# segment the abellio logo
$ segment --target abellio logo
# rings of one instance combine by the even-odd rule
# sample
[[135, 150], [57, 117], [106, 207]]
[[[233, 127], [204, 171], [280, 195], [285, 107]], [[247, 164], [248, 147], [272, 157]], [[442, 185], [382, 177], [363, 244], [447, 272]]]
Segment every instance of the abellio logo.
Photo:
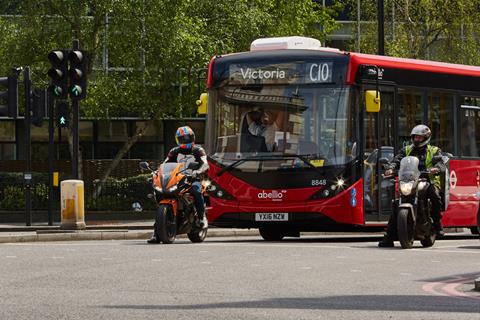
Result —
[[260, 199], [266, 199], [277, 200], [277, 201], [282, 199], [284, 195], [287, 191], [285, 190], [278, 191], [276, 190], [272, 190], [272, 191], [268, 193], [264, 190], [261, 191], [263, 192], [259, 192], [257, 196]]

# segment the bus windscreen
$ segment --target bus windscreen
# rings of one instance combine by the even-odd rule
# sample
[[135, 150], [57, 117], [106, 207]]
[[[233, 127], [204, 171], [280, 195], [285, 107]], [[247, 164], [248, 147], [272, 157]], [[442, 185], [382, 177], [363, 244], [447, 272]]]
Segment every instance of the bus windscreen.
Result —
[[[211, 156], [224, 165], [228, 165], [236, 160], [259, 155], [270, 159], [268, 155], [302, 156], [310, 161], [309, 165], [319, 167], [333, 165], [342, 165], [356, 158], [357, 147], [355, 129], [357, 121], [352, 102], [350, 88], [346, 86], [296, 85], [265, 85], [259, 86], [251, 85], [242, 87], [225, 86], [218, 90], [215, 101], [215, 120], [214, 154]], [[287, 160], [288, 165], [301, 167], [307, 165], [300, 161], [294, 162]], [[257, 166], [253, 163], [247, 162], [237, 168], [247, 170], [249, 166]], [[285, 166], [281, 161], [276, 161], [277, 166]], [[272, 164], [274, 170], [276, 165]]]

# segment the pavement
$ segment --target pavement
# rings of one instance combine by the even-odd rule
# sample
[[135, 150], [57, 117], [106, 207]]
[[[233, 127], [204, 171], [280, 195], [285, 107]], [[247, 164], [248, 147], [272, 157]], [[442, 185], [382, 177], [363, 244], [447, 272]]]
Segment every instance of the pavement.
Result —
[[[152, 234], [154, 220], [124, 220], [117, 220], [113, 221], [86, 221], [86, 229], [82, 230], [70, 230], [62, 229], [60, 222], [55, 222], [51, 227], [46, 223], [34, 223], [30, 226], [26, 226], [25, 223], [6, 223], [0, 224], [0, 243], [34, 242], [41, 241], [66, 241], [89, 240], [116, 240], [149, 239]], [[229, 237], [260, 236], [258, 229], [248, 229], [220, 228], [209, 226], [207, 237]], [[341, 234], [345, 235], [366, 236], [382, 236], [383, 232], [345, 232], [341, 233], [335, 232], [302, 232], [301, 235], [337, 235]], [[446, 229], [447, 234], [452, 233], [448, 236], [468, 237], [472, 237], [469, 231], [468, 232], [461, 228], [457, 229]], [[180, 239], [187, 238], [185, 234], [176, 236]]]
[[[152, 236], [153, 220], [144, 220], [140, 221], [96, 221], [87, 223], [85, 230], [68, 230], [62, 229], [60, 223], [54, 223], [53, 227], [45, 223], [41, 224], [39, 223], [29, 226], [19, 223], [8, 223], [0, 224], [0, 243], [32, 242], [41, 241], [65, 241], [88, 240], [119, 240], [142, 239], [148, 239]], [[259, 236], [258, 229], [240, 229], [220, 228], [210, 227], [208, 231], [207, 237], [224, 237], [247, 236]], [[177, 238], [185, 238], [187, 235], [178, 235]]]

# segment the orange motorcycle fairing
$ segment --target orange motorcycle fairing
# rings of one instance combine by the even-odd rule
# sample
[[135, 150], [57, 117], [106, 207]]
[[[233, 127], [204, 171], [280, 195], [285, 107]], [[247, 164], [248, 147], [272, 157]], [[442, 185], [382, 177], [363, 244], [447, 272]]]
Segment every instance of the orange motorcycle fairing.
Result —
[[171, 206], [173, 211], [173, 215], [176, 216], [177, 212], [177, 200], [175, 199], [170, 198], [166, 198], [159, 201], [159, 204], [166, 204]]
[[182, 179], [183, 175], [179, 173], [179, 172], [183, 165], [179, 164], [178, 165], [172, 173], [170, 181], [168, 181], [167, 188], [168, 189], [172, 187], [177, 184]]

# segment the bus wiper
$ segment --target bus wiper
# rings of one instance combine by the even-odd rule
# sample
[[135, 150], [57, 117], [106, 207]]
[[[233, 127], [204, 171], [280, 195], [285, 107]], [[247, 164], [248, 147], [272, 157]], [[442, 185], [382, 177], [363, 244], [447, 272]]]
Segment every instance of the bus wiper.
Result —
[[258, 155], [252, 156], [242, 159], [240, 159], [223, 168], [218, 172], [216, 176], [220, 176], [227, 171], [229, 171], [236, 167], [242, 163], [250, 161], [254, 161], [275, 160], [289, 158], [297, 158], [301, 160], [309, 166], [313, 168], [318, 169], [312, 164], [311, 164], [307, 158], [303, 156], [294, 154], [281, 154], [279, 155]]
[[255, 156], [246, 157], [246, 158], [235, 161], [229, 165], [220, 170], [217, 174], [217, 177], [221, 175], [225, 172], [230, 170], [236, 167], [240, 164], [244, 162], [250, 161], [267, 160], [274, 160], [278, 159], [278, 155], [277, 157], [270, 155], [264, 155], [266, 156], [258, 155], [253, 155]]

